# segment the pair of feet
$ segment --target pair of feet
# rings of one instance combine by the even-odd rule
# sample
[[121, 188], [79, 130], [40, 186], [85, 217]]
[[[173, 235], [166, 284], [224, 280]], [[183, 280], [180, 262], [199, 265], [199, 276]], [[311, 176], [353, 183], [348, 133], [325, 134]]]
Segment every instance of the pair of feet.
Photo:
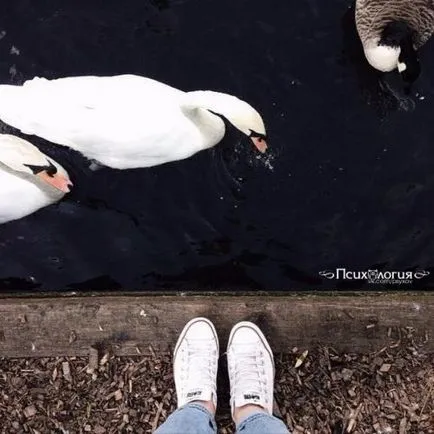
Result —
[[[236, 424], [253, 412], [265, 412], [271, 415], [273, 410], [274, 370], [273, 353], [264, 335], [256, 325], [250, 322], [240, 322], [234, 326], [230, 334], [227, 349], [227, 357], [230, 386], [230, 400], [232, 415]], [[200, 403], [214, 415], [217, 405], [216, 383], [219, 353], [219, 342], [214, 325], [207, 318], [196, 318], [187, 323], [180, 335], [174, 351], [174, 374], [178, 403], [178, 408], [190, 403]]]

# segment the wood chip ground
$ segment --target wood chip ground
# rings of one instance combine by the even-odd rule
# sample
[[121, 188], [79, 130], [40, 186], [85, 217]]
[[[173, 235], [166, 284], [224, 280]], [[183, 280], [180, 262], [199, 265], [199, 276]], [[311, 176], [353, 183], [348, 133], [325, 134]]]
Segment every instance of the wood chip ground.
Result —
[[[290, 349], [288, 354], [276, 354], [276, 414], [283, 419], [294, 434], [340, 434], [351, 433], [434, 434], [434, 357], [424, 351], [423, 343], [414, 343], [410, 329], [402, 329], [402, 341], [371, 354], [340, 354], [330, 347], [319, 347], [306, 352], [306, 348]], [[28, 433], [32, 434], [119, 433], [151, 433], [175, 409], [176, 399], [172, 374], [171, 356], [166, 353], [143, 357], [121, 358], [99, 354], [97, 359], [94, 351], [90, 351], [90, 358], [0, 359], [0, 434]], [[219, 379], [219, 410], [217, 420], [222, 434], [234, 433], [229, 415], [227, 378], [224, 374], [225, 361], [222, 355]]]

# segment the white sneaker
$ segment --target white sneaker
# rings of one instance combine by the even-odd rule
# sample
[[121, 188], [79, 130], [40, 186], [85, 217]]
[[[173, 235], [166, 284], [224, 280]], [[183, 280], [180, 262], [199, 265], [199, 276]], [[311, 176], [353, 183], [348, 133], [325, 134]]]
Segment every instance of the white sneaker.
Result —
[[232, 416], [234, 413], [234, 408], [250, 404], [261, 406], [271, 415], [273, 411], [274, 371], [274, 363], [272, 351], [265, 337], [259, 328], [254, 324], [250, 322], [240, 322], [233, 327], [230, 335], [227, 349], [228, 367], [230, 383], [230, 397]]
[[180, 335], [177, 342], [174, 353], [174, 376], [177, 395], [178, 408], [183, 406], [189, 402], [198, 400], [207, 401], [211, 400], [216, 408], [217, 404], [216, 387], [217, 368], [219, 353], [219, 344], [217, 335], [214, 326], [208, 319], [199, 317], [193, 319], [187, 323]]

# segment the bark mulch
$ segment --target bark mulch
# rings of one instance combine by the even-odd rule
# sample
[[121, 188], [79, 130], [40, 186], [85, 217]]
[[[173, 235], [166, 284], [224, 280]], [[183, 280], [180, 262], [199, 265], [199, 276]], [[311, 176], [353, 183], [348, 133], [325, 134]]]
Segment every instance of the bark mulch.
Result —
[[[423, 342], [414, 342], [411, 328], [399, 329], [400, 337], [396, 343], [370, 354], [342, 354], [329, 347], [318, 347], [308, 352], [294, 348], [287, 354], [276, 355], [276, 412], [295, 434], [393, 433], [400, 434], [434, 434], [434, 357], [424, 351]], [[35, 434], [56, 433], [96, 433], [151, 433], [174, 410], [176, 399], [172, 375], [171, 356], [167, 354], [155, 354], [145, 357], [118, 358], [92, 350], [87, 358], [0, 359], [0, 434], [27, 433]], [[234, 431], [229, 415], [227, 379], [222, 371], [219, 387], [219, 409], [218, 419], [221, 433], [228, 434]], [[220, 367], [224, 370], [224, 356]]]

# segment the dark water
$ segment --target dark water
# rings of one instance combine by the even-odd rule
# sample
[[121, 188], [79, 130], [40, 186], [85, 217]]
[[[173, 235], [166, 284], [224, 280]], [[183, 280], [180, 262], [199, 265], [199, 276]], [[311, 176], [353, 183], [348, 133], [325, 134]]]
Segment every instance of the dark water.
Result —
[[[91, 172], [85, 159], [64, 148], [33, 140], [68, 169], [77, 187], [62, 202], [26, 218], [0, 227], [0, 287], [4, 290], [31, 289], [271, 289], [380, 288], [357, 282], [324, 281], [317, 272], [338, 267], [353, 269], [413, 270], [417, 268], [434, 271], [434, 148], [434, 57], [431, 43], [422, 52], [424, 72], [409, 98], [402, 101], [381, 92], [377, 79], [362, 59], [350, 20], [343, 18], [351, 2], [310, 0], [294, 2], [279, 0], [131, 0], [127, 2], [90, 1], [14, 0], [0, 5], [0, 30], [7, 32], [0, 41], [0, 80], [5, 83], [19, 82], [37, 75], [57, 77], [81, 74], [137, 73], [162, 81], [184, 90], [213, 89], [237, 95], [250, 102], [263, 114], [269, 133], [270, 155], [260, 159], [247, 141], [231, 130], [221, 144], [188, 160], [148, 169], [128, 171], [102, 170]], [[417, 283], [430, 287], [432, 279], [428, 278]]]

